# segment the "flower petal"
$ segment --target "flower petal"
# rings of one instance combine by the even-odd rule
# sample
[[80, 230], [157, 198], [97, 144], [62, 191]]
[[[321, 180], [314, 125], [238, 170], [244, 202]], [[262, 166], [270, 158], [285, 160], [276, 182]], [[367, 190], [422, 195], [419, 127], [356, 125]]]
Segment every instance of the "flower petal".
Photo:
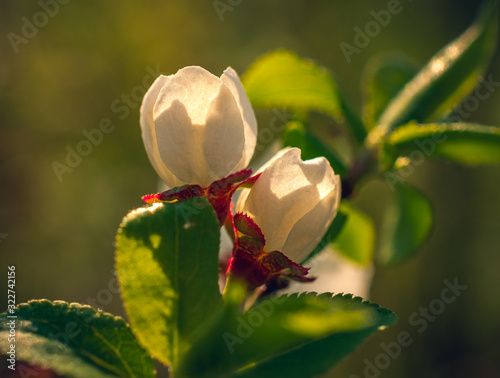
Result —
[[146, 94], [143, 100], [140, 112], [140, 123], [142, 131], [142, 137], [148, 157], [153, 167], [162, 180], [171, 188], [184, 185], [185, 183], [181, 181], [166, 167], [161, 158], [159, 153], [153, 117], [153, 109], [159, 93], [162, 88], [169, 80], [173, 76], [168, 76], [160, 75], [152, 85]]
[[206, 180], [210, 183], [228, 176], [230, 173], [238, 171], [237, 167], [242, 158], [245, 144], [244, 126], [240, 110], [233, 95], [227, 86], [220, 82], [220, 87], [217, 96], [211, 101], [207, 115], [204, 133], [203, 144], [203, 153], [209, 170], [206, 172]]
[[[341, 196], [341, 192], [340, 177], [332, 173], [332, 177], [325, 176], [325, 180], [330, 183], [331, 191], [317, 203], [317, 205], [300, 219], [293, 227], [289, 234], [282, 251], [286, 255], [293, 260], [301, 263], [318, 244], [321, 240], [336, 215]], [[331, 182], [335, 182], [334, 187], [331, 187]]]
[[190, 66], [179, 70], [160, 91], [153, 113], [160, 154], [165, 164], [180, 181], [198, 184], [205, 187], [231, 173], [242, 158], [245, 141], [243, 120], [237, 103], [231, 91], [219, 78], [202, 68]]
[[242, 158], [233, 171], [237, 171], [247, 167], [253, 155], [255, 149], [257, 137], [257, 122], [254, 111], [239, 78], [238, 74], [230, 67], [228, 67], [221, 76], [221, 79], [224, 83], [231, 91], [236, 100], [242, 116], [244, 125], [244, 129], [245, 145]]
[[333, 171], [324, 157], [303, 162], [300, 158], [300, 149], [292, 148], [280, 151], [279, 155], [266, 165], [265, 169], [250, 191], [244, 190], [237, 204], [237, 212], [247, 212], [261, 228], [267, 240], [266, 251], [282, 250], [292, 230], [297, 222], [314, 208], [323, 199], [328, 196], [334, 186]]
[[181, 69], [174, 75], [170, 79], [162, 89], [158, 97], [154, 110], [154, 116], [155, 120], [177, 100], [183, 104], [190, 119], [192, 124], [199, 125], [203, 125], [207, 117], [210, 102], [218, 95], [222, 81], [216, 76], [201, 67], [193, 66], [189, 66]]
[[170, 107], [166, 109], [155, 118], [155, 127], [158, 143], [160, 156], [165, 164], [178, 179], [189, 184], [195, 183], [204, 186], [208, 185], [205, 178], [207, 170], [206, 163], [201, 151], [202, 150], [203, 126], [193, 125], [185, 107], [179, 100], [174, 100], [170, 105]]
[[218, 94], [222, 84], [219, 78], [200, 67], [189, 66], [178, 71], [161, 90], [155, 105], [153, 113], [160, 155], [165, 164], [179, 180], [192, 184], [198, 184], [202, 186], [208, 186], [208, 169], [202, 147], [205, 128], [204, 126], [210, 103]]

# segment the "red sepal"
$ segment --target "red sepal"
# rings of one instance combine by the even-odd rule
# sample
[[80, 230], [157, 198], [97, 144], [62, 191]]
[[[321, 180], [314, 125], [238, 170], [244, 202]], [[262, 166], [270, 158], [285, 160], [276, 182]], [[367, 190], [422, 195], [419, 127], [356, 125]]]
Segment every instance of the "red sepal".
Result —
[[204, 188], [198, 185], [187, 185], [171, 189], [161, 193], [147, 195], [142, 197], [143, 201], [149, 204], [160, 202], [170, 202], [195, 197], [205, 196], [213, 207], [217, 214], [218, 219], [221, 226], [223, 225], [230, 211], [231, 198], [235, 191], [243, 185], [250, 188], [261, 174], [251, 177], [252, 173], [252, 169], [246, 169], [214, 182], [208, 187]]
[[217, 181], [214, 182], [209, 186], [214, 188], [219, 187], [226, 187], [230, 184], [242, 183], [243, 182], [249, 178], [252, 174], [252, 169], [248, 169], [242, 170]]
[[244, 214], [239, 213], [234, 216], [233, 222], [233, 226], [236, 238], [232, 255], [229, 261], [226, 274], [230, 274], [234, 277], [242, 279], [246, 282], [250, 290], [254, 289], [262, 285], [279, 280], [292, 280], [302, 282], [311, 282], [316, 278], [306, 277], [309, 269], [301, 266], [290, 259], [279, 251], [264, 252], [265, 242], [264, 235], [258, 226], [251, 218]]
[[262, 173], [259, 173], [249, 178], [242, 182], [238, 185], [238, 189], [247, 188], [251, 188], [253, 185], [255, 183]]
[[184, 199], [203, 195], [203, 189], [198, 185], [184, 185], [186, 186], [178, 187], [174, 188], [161, 193], [147, 195], [142, 197], [142, 200], [149, 204], [159, 202], [171, 202]]
[[262, 250], [265, 245], [265, 238], [261, 230], [251, 218], [245, 214], [241, 213], [236, 213], [233, 219], [233, 224], [235, 235], [237, 235], [240, 242], [250, 243], [253, 244], [254, 249]]

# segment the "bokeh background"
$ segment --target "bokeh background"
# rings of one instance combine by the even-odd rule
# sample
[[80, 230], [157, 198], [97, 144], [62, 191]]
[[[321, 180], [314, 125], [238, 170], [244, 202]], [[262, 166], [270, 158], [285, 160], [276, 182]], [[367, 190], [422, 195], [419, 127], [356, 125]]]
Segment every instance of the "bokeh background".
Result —
[[[371, 57], [383, 52], [403, 52], [420, 65], [470, 25], [481, 2], [449, 0], [400, 1], [404, 9], [348, 64], [339, 47], [340, 42], [353, 43], [355, 26], [362, 27], [373, 18], [369, 11], [387, 9], [387, 1], [241, 1], [220, 17], [211, 1], [68, 1], [15, 52], [6, 35], [11, 32], [21, 35], [25, 16], [29, 21], [41, 8], [36, 1], [1, 0], [0, 5], [0, 223], [0, 279], [6, 283], [7, 265], [17, 265], [17, 302], [43, 298], [92, 303], [100, 296], [99, 308], [124, 316], [119, 295], [108, 296], [105, 292], [113, 282], [113, 240], [118, 225], [128, 210], [142, 205], [140, 197], [156, 190], [157, 178], [143, 150], [138, 119], [140, 88], [150, 69], [172, 74], [185, 65], [200, 65], [219, 75], [229, 64], [241, 74], [261, 54], [284, 46], [331, 69], [345, 92], [359, 110], [362, 103], [360, 85], [363, 69]], [[399, 333], [406, 330], [415, 340], [380, 373], [380, 377], [500, 377], [500, 229], [500, 165], [469, 167], [427, 159], [408, 180], [432, 198], [436, 214], [434, 233], [416, 258], [396, 268], [377, 266], [370, 298], [400, 315], [399, 324], [371, 338], [327, 376], [363, 378], [366, 359], [371, 362], [383, 351], [380, 344], [395, 341]], [[85, 137], [82, 132], [97, 128], [103, 118], [110, 118], [116, 127], [81, 162], [59, 180], [53, 169], [53, 162], [65, 163], [68, 147], [74, 148]], [[469, 287], [420, 333], [409, 322], [410, 315], [440, 296], [444, 279], [455, 280]], [[385, 183], [375, 182], [363, 187], [357, 203], [378, 221], [387, 204], [390, 191]], [[496, 91], [466, 121], [500, 126], [500, 91]], [[500, 81], [499, 54], [495, 56], [491, 69], [494, 79]], [[7, 306], [4, 290], [0, 291], [1, 311]], [[258, 113], [260, 119], [266, 119], [266, 111]], [[125, 105], [121, 96], [131, 96]]]

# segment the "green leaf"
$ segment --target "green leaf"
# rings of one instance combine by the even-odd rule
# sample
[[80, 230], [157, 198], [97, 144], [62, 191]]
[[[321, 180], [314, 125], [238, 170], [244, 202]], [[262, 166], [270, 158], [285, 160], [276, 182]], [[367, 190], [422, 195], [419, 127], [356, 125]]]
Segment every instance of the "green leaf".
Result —
[[333, 243], [335, 250], [339, 251], [344, 256], [352, 261], [361, 265], [369, 265], [373, 260], [375, 241], [375, 229], [372, 219], [360, 210], [347, 201], [340, 202], [340, 211], [347, 215], [347, 219], [346, 223]]
[[434, 157], [441, 157], [468, 164], [495, 163], [500, 162], [500, 128], [496, 127], [462, 123], [450, 124], [446, 123], [436, 124], [421, 124], [411, 123], [395, 130], [386, 141], [385, 153], [388, 154], [387, 159], [393, 159], [399, 156], [411, 156], [420, 150], [425, 156]]
[[402, 262], [410, 258], [427, 239], [432, 229], [433, 223], [433, 213], [432, 206], [428, 199], [420, 192], [416, 189], [408, 184], [399, 183], [395, 185], [395, 202], [388, 212], [384, 229], [381, 236], [381, 248], [380, 259], [387, 264], [393, 264]]
[[341, 110], [339, 94], [337, 85], [329, 73], [323, 68], [308, 60], [303, 59], [295, 54], [285, 50], [278, 50], [262, 56], [253, 63], [242, 77], [242, 81], [248, 96], [254, 106], [270, 108], [275, 107], [281, 108], [285, 107], [305, 111], [313, 109], [324, 112], [338, 119], [341, 118]]
[[196, 197], [174, 203], [152, 206], [146, 206], [130, 212], [124, 219], [118, 232], [116, 243], [116, 267], [125, 305], [132, 327], [140, 342], [151, 354], [162, 362], [175, 367], [194, 340], [222, 303], [218, 285], [218, 255], [220, 234], [218, 221], [214, 211], [205, 198]]
[[337, 84], [330, 73], [324, 68], [309, 60], [305, 60], [294, 53], [284, 50], [278, 50], [262, 56], [253, 63], [242, 77], [242, 83], [253, 106], [268, 108], [288, 108], [301, 114], [311, 110], [319, 111], [331, 116], [339, 122], [345, 117], [349, 123], [354, 134], [358, 141], [363, 141], [366, 136], [366, 131], [362, 122], [357, 115], [353, 112], [340, 92]]
[[364, 104], [363, 113], [365, 122], [369, 128], [373, 128], [381, 115], [389, 103], [397, 94], [414, 76], [417, 72], [416, 66], [405, 57], [400, 55], [393, 55], [388, 55], [378, 56], [370, 60], [366, 67], [363, 77]]
[[340, 159], [315, 136], [309, 132], [301, 122], [297, 121], [293, 121], [288, 123], [283, 134], [283, 146], [297, 147], [301, 149], [301, 157], [303, 160], [307, 160], [322, 156], [324, 156], [330, 163], [336, 174], [339, 174], [342, 178], [346, 172], [346, 168]]
[[62, 376], [73, 377], [155, 377], [154, 362], [139, 344], [128, 326], [123, 319], [101, 311], [97, 311], [90, 306], [56, 301], [41, 300], [19, 305], [15, 312], [17, 319], [8, 318], [8, 314], [0, 314], [0, 350], [3, 355], [9, 354], [10, 344], [8, 336], [10, 330], [9, 321], [15, 320], [15, 345], [16, 359], [35, 366], [42, 366]]
[[397, 318], [392, 312], [358, 298], [354, 298], [350, 295], [340, 295], [308, 293], [268, 299], [260, 302], [246, 313], [240, 313], [233, 307], [228, 307], [225, 313], [202, 342], [197, 345], [187, 357], [182, 367], [185, 376], [208, 377], [238, 377], [253, 378], [285, 376], [290, 377], [310, 377], [325, 371], [355, 349], [363, 340], [381, 328], [395, 323]]
[[348, 102], [344, 95], [339, 91], [341, 102], [341, 108], [346, 121], [350, 127], [351, 131], [357, 142], [358, 142], [362, 145], [367, 136], [367, 130], [366, 126], [357, 111], [354, 110]]
[[396, 127], [412, 120], [420, 122], [431, 122], [443, 120], [453, 109], [480, 81], [491, 59], [496, 46], [496, 38], [498, 26], [497, 13], [497, 5], [496, 1], [485, 7], [475, 23], [458, 38], [440, 51], [429, 62], [405, 87], [391, 102], [380, 117], [378, 123], [383, 129], [384, 134]]

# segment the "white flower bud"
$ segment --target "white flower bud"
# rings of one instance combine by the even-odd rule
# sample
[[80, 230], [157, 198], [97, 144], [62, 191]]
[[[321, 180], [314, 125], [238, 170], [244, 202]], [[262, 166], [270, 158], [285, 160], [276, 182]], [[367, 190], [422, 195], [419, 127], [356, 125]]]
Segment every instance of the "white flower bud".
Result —
[[266, 240], [265, 251], [269, 252], [276, 250], [280, 251], [293, 261], [300, 264], [318, 244], [333, 220], [336, 214], [341, 195], [340, 177], [335, 174], [328, 161], [323, 157], [313, 159], [303, 162], [300, 157], [301, 151], [296, 148], [287, 148], [282, 150], [259, 170], [263, 172], [251, 189], [243, 189], [236, 206], [236, 212], [241, 212], [250, 216], [261, 229]]
[[256, 145], [257, 127], [255, 115], [237, 74], [232, 68], [227, 68], [219, 78], [199, 66], [190, 66], [180, 70], [174, 75], [158, 77], [146, 94], [141, 107], [141, 125], [144, 144], [151, 163], [162, 180], [171, 188], [188, 184], [195, 184], [206, 187], [215, 181], [246, 168], [253, 154]]

